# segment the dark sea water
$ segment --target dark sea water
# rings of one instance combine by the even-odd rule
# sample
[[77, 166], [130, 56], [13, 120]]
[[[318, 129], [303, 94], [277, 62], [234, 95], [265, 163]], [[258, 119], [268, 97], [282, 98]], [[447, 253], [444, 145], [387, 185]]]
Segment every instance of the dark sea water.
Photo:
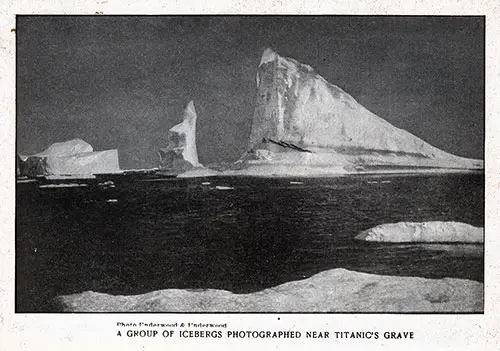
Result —
[[302, 279], [324, 270], [341, 267], [346, 269], [377, 274], [434, 278], [453, 277], [482, 281], [485, 273], [481, 245], [440, 245], [369, 243], [352, 240], [359, 232], [382, 223], [405, 221], [458, 221], [484, 227], [484, 175], [455, 175], [425, 176], [363, 176], [310, 179], [270, 179], [235, 177], [152, 180], [115, 179], [116, 188], [104, 188], [93, 183], [81, 188], [38, 188], [37, 183], [17, 184], [16, 235], [16, 312], [53, 311], [51, 301], [55, 296], [91, 290], [110, 294], [138, 294], [166, 288], [209, 288], [229, 290], [236, 293], [252, 292], [294, 280]]

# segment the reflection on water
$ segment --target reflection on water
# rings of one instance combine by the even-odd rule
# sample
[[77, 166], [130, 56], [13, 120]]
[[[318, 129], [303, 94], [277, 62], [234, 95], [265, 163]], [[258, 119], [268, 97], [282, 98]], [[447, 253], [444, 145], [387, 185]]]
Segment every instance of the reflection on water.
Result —
[[421, 244], [418, 246], [426, 250], [443, 251], [447, 252], [447, 254], [457, 257], [469, 256], [470, 257], [482, 257], [484, 253], [484, 246], [477, 244]]

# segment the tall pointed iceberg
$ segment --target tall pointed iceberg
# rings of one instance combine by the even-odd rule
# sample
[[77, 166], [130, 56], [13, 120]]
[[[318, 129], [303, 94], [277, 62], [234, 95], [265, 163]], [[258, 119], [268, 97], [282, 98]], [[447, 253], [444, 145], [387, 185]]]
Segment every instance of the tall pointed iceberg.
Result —
[[[360, 105], [355, 99], [338, 87], [328, 82], [309, 66], [290, 58], [282, 57], [271, 49], [266, 49], [263, 54], [257, 71], [257, 100], [253, 118], [248, 147], [248, 153], [257, 159], [256, 163], [279, 165], [301, 165], [325, 167], [341, 167], [345, 169], [361, 169], [371, 166], [400, 166], [474, 169], [483, 168], [483, 161], [464, 158], [450, 154], [431, 145], [405, 130], [397, 128]], [[264, 153], [266, 157], [260, 157]]]
[[194, 167], [202, 167], [198, 160], [198, 156], [196, 144], [196, 125], [197, 117], [194, 102], [190, 101], [185, 109], [182, 122], [176, 125], [169, 130], [168, 137], [168, 146], [159, 150], [160, 162], [160, 168], [176, 172], [186, 171]]

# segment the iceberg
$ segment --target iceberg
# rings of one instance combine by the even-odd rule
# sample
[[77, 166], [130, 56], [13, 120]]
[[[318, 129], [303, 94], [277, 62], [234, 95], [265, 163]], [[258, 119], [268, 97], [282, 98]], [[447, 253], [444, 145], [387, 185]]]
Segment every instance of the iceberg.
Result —
[[182, 172], [187, 171], [193, 168], [204, 167], [199, 163], [196, 142], [196, 124], [197, 116], [193, 101], [190, 101], [184, 111], [183, 121], [170, 129], [168, 135], [168, 143], [167, 147], [159, 149], [160, 163], [160, 169], [175, 172]]
[[39, 188], [65, 188], [82, 187], [86, 187], [89, 185], [87, 184], [69, 183], [65, 183], [67, 184], [48, 184], [40, 185]]
[[234, 188], [235, 187], [227, 186], [216, 186], [215, 189], [220, 190], [233, 190]]
[[482, 283], [470, 280], [446, 278], [440, 279], [388, 276], [362, 273], [339, 268], [322, 272], [303, 280], [290, 282], [271, 288], [248, 294], [235, 294], [227, 290], [204, 289], [200, 291], [193, 291], [181, 289], [167, 289], [139, 295], [121, 296], [88, 291], [72, 295], [58, 296], [55, 300], [56, 306], [63, 311], [70, 312], [251, 312], [482, 312], [484, 308], [483, 292], [484, 288]]
[[19, 166], [21, 175], [32, 176], [84, 175], [106, 173], [116, 173], [120, 172], [118, 153], [117, 149], [102, 151], [94, 151], [91, 145], [80, 139], [74, 139], [69, 141], [54, 143], [45, 150], [41, 152], [31, 155], [19, 155]]
[[115, 149], [111, 150], [82, 153], [64, 156], [47, 156], [47, 162], [49, 165], [49, 172], [52, 174], [91, 174], [114, 173], [120, 172], [118, 157], [118, 151]]
[[354, 98], [337, 86], [329, 83], [309, 66], [290, 58], [282, 57], [271, 49], [266, 49], [263, 54], [257, 72], [257, 100], [252, 120], [247, 152], [241, 159], [251, 167], [261, 169], [256, 172], [275, 173], [306, 174], [310, 172], [319, 174], [360, 172], [374, 167], [395, 167], [466, 169], [484, 169], [483, 161], [460, 157], [450, 154], [431, 145], [416, 136], [391, 124], [360, 105]]
[[23, 162], [29, 157], [37, 157], [42, 158], [50, 156], [52, 157], [56, 157], [72, 155], [82, 153], [88, 153], [94, 151], [92, 146], [86, 142], [78, 138], [63, 142], [57, 142], [51, 145], [45, 150], [30, 156], [20, 155], [19, 156]]
[[436, 242], [445, 243], [484, 243], [484, 229], [480, 227], [475, 227], [466, 223], [454, 222], [432, 221], [434, 222], [404, 222], [385, 224], [380, 225], [364, 231], [357, 235], [354, 239], [366, 241], [400, 243], [408, 242], [431, 243]]

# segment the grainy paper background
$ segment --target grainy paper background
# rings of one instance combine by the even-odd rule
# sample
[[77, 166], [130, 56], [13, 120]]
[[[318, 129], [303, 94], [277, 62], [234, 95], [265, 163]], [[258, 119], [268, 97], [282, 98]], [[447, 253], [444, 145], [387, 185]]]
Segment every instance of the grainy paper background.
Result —
[[[500, 222], [499, 218], [500, 184], [500, 117], [500, 4], [497, 0], [469, 1], [460, 0], [437, 2], [433, 0], [395, 1], [364, 0], [355, 2], [349, 1], [304, 0], [300, 1], [262, 1], [250, 0], [235, 2], [217, 0], [209, 1], [122, 1], [106, 0], [84, 1], [21, 1], [10, 0], [2, 2], [0, 24], [0, 143], [0, 285], [0, 350], [104, 350], [108, 349], [129, 350], [152, 349], [164, 350], [181, 349], [274, 349], [279, 348], [289, 350], [309, 348], [329, 350], [335, 349], [454, 350], [500, 350], [500, 325], [499, 261], [500, 245], [498, 237]], [[486, 15], [486, 216], [485, 315], [375, 315], [337, 314], [332, 315], [262, 314], [199, 315], [151, 314], [14, 314], [14, 275], [15, 99], [15, 34], [11, 29], [15, 28], [15, 14], [94, 14], [98, 11], [107, 14], [298, 14], [329, 14]], [[233, 339], [207, 340], [202, 338], [184, 339], [152, 339], [116, 337], [118, 321], [125, 322], [202, 322], [227, 323], [231, 330], [298, 330], [304, 333], [308, 330], [349, 331], [413, 331], [416, 339], [406, 340], [304, 339]]]

